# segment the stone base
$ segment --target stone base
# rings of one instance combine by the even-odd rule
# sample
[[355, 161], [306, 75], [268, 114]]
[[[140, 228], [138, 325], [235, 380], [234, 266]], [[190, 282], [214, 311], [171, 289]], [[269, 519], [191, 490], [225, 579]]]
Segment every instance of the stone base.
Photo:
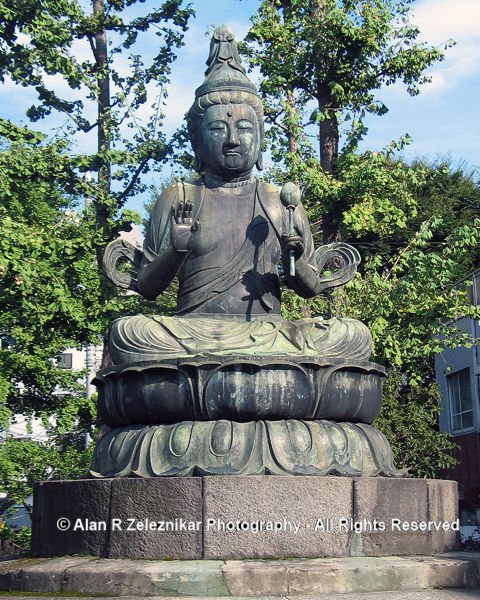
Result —
[[[449, 594], [447, 598], [465, 597], [458, 589], [480, 585], [480, 554], [458, 552], [448, 555], [409, 557], [358, 558], [255, 561], [139, 561], [97, 559], [86, 557], [11, 560], [0, 563], [0, 590], [26, 594], [36, 592], [66, 596], [81, 595], [140, 598], [152, 596], [156, 598], [181, 597], [201, 598], [214, 597], [233, 600], [251, 597], [274, 598], [326, 598], [330, 599], [338, 594], [348, 594], [348, 598], [363, 598], [365, 592], [373, 592], [378, 600], [391, 596], [388, 592], [409, 591], [408, 599], [432, 597], [429, 593], [412, 591], [436, 588], [457, 588], [455, 596]], [[403, 593], [392, 597], [407, 598]]]
[[292, 476], [277, 477], [265, 476], [240, 477], [216, 476], [212, 477], [156, 478], [144, 479], [134, 478], [46, 482], [36, 485], [34, 499], [33, 534], [33, 555], [41, 557], [80, 554], [109, 558], [155, 559], [215, 559], [380, 556], [442, 553], [456, 548], [458, 540], [457, 483], [448, 481], [389, 478], [359, 478]]

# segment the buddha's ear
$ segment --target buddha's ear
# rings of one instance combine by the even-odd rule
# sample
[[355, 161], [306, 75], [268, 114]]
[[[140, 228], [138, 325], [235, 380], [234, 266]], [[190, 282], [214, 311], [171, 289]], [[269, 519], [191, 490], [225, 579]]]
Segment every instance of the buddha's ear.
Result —
[[194, 166], [194, 170], [199, 173], [200, 173], [203, 171], [204, 167], [203, 163], [200, 158], [197, 151], [195, 151]]
[[260, 150], [256, 164], [257, 169], [260, 171], [264, 170], [263, 169], [263, 154]]

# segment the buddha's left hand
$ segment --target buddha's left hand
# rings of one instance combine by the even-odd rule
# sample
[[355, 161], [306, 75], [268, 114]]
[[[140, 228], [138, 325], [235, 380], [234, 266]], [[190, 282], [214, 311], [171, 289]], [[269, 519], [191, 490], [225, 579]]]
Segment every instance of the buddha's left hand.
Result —
[[290, 235], [283, 233], [281, 237], [281, 242], [282, 250], [285, 256], [288, 257], [292, 249], [294, 253], [295, 260], [297, 260], [303, 255], [304, 249], [304, 242], [302, 237], [298, 235]]

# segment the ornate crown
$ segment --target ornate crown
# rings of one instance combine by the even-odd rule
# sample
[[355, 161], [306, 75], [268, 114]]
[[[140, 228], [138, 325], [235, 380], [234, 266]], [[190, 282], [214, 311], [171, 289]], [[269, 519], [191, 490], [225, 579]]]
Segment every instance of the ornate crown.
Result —
[[202, 96], [213, 91], [245, 91], [257, 95], [257, 91], [255, 86], [248, 78], [242, 65], [234, 35], [230, 27], [226, 25], [221, 25], [214, 30], [210, 45], [210, 51], [207, 63], [208, 68], [205, 73], [206, 78], [202, 85], [195, 92], [196, 97]]

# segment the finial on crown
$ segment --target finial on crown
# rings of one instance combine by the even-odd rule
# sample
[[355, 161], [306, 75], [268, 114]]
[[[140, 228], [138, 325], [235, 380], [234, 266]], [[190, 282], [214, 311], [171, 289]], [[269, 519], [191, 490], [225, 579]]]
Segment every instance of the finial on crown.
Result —
[[208, 68], [205, 73], [206, 77], [204, 82], [196, 91], [196, 97], [201, 96], [213, 91], [229, 91], [233, 90], [246, 91], [252, 93], [257, 94], [256, 87], [248, 78], [245, 73], [245, 69], [241, 64], [241, 60], [233, 32], [229, 26], [225, 25], [220, 25], [213, 33], [210, 45], [210, 51], [207, 63]]
[[210, 53], [206, 64], [208, 68], [205, 73], [206, 76], [217, 69], [224, 67], [225, 63], [228, 63], [228, 66], [239, 71], [245, 75], [245, 70], [241, 64], [241, 59], [239, 55], [236, 41], [233, 32], [229, 26], [225, 25], [221, 25], [214, 30], [210, 44]]

